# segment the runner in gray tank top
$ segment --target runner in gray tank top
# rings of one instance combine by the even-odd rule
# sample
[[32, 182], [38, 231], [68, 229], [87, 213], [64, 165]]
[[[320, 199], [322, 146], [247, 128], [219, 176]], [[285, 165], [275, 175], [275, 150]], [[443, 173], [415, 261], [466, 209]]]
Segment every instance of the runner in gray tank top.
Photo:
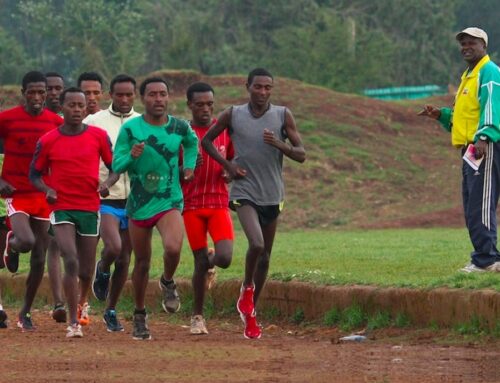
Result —
[[[283, 155], [302, 163], [306, 159], [305, 151], [292, 114], [287, 108], [270, 104], [270, 98], [273, 86], [273, 76], [266, 70], [258, 67], [249, 73], [246, 86], [249, 96], [248, 104], [231, 107], [222, 112], [216, 124], [211, 127], [202, 140], [202, 145], [206, 152], [222, 165], [233, 183], [230, 194], [230, 205], [236, 212], [249, 244], [246, 255], [245, 276], [237, 304], [237, 308], [245, 325], [244, 336], [248, 338], [261, 338], [261, 329], [257, 322], [255, 307], [268, 273], [269, 263], [280, 211], [283, 205], [284, 191], [282, 172]], [[226, 129], [229, 131], [235, 150], [235, 159], [231, 162], [222, 157], [211, 142]]]

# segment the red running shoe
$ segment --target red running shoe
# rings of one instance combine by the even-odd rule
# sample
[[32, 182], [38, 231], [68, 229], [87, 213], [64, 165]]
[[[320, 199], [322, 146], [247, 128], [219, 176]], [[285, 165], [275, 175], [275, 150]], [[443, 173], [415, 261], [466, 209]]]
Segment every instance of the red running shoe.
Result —
[[255, 312], [253, 313], [245, 316], [245, 322], [244, 337], [248, 339], [258, 339], [260, 338], [262, 334], [262, 330], [257, 321], [256, 317], [256, 313]]
[[239, 298], [237, 302], [237, 309], [241, 316], [244, 321], [244, 316], [251, 315], [254, 311], [254, 303], [253, 299], [254, 293], [254, 285], [250, 286], [242, 286], [241, 289]]

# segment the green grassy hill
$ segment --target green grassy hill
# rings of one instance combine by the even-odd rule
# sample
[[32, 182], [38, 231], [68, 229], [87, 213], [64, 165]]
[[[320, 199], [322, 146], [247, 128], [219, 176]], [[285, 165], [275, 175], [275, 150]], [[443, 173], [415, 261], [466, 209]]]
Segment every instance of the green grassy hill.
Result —
[[[283, 78], [276, 78], [273, 103], [287, 105], [294, 114], [307, 151], [307, 161], [301, 165], [285, 159], [286, 201], [281, 225], [290, 228], [359, 228], [392, 227], [458, 226], [463, 224], [460, 196], [460, 153], [450, 145], [449, 135], [435, 123], [415, 115], [425, 102], [390, 103], [350, 94], [345, 94]], [[216, 92], [216, 112], [230, 105], [246, 102], [245, 77], [233, 76], [203, 77], [193, 72], [175, 72], [161, 71], [155, 73], [164, 75], [172, 86], [170, 109], [172, 114], [188, 117], [189, 113], [185, 103], [185, 89], [190, 83], [201, 79], [212, 84]], [[0, 88], [0, 107], [4, 109], [18, 102], [18, 91], [15, 86]], [[451, 104], [452, 98], [446, 97], [433, 100], [440, 106]], [[142, 110], [138, 99], [137, 109]]]

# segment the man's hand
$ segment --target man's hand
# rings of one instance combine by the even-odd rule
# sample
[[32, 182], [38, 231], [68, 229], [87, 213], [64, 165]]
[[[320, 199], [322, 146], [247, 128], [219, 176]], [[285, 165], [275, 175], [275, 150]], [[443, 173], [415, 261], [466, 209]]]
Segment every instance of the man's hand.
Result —
[[200, 167], [202, 166], [204, 161], [203, 160], [203, 156], [201, 152], [202, 151], [199, 151], [197, 156], [196, 165], [195, 163], [195, 168]]
[[193, 169], [184, 169], [183, 172], [183, 178], [185, 182], [189, 182], [193, 180], [194, 178], [194, 173]]
[[104, 182], [105, 183], [100, 184], [98, 188], [98, 192], [101, 197], [104, 198], [108, 197], [109, 195], [110, 194], [108, 185]]
[[229, 174], [226, 170], [222, 170], [222, 172], [221, 176], [225, 183], [229, 183], [233, 180], [232, 179]]
[[46, 193], [46, 199], [49, 204], [53, 204], [56, 203], [57, 199], [57, 192], [53, 189], [48, 189]]
[[225, 168], [226, 173], [227, 171], [227, 176], [230, 180], [237, 179], [241, 178], [246, 176], [246, 170], [232, 163], [230, 163], [227, 168]]
[[279, 148], [279, 146], [282, 142], [282, 141], [276, 138], [273, 132], [267, 129], [264, 129], [263, 134], [263, 139], [265, 143]]
[[474, 144], [475, 148], [475, 155], [476, 159], [482, 158], [486, 153], [488, 148], [488, 142], [486, 141], [480, 140], [476, 140], [478, 141]]
[[16, 189], [15, 187], [14, 187], [10, 184], [2, 179], [0, 179], [0, 195], [7, 197], [11, 196]]
[[132, 148], [130, 153], [133, 158], [135, 159], [139, 158], [142, 154], [144, 150], [145, 144], [146, 143], [142, 142], [138, 144], [134, 144]]
[[440, 109], [431, 105], [425, 105], [423, 109], [417, 114], [420, 116], [424, 116], [429, 117], [436, 120], [440, 117], [441, 113]]

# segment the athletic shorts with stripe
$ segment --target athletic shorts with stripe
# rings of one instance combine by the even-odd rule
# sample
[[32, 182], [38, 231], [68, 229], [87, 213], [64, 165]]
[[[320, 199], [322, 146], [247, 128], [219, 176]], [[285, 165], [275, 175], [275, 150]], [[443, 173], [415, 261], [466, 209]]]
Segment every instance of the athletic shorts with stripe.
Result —
[[228, 208], [220, 208], [216, 209], [212, 208], [203, 208], [199, 209], [184, 211], [183, 216], [186, 233], [191, 249], [194, 251], [208, 247], [207, 232], [210, 236], [215, 244], [216, 243], [222, 240], [234, 240], [234, 234], [233, 225], [229, 210]]
[[98, 236], [100, 224], [100, 216], [99, 212], [95, 212], [76, 210], [58, 210], [52, 212], [50, 216], [50, 222], [53, 227], [62, 224], [70, 224], [75, 226], [76, 233], [82, 236]]
[[24, 214], [32, 218], [40, 220], [48, 221], [50, 214], [50, 209], [48, 204], [43, 194], [40, 195], [27, 197], [21, 196], [15, 196], [11, 198], [7, 198], [5, 199], [8, 217], [18, 213]]

